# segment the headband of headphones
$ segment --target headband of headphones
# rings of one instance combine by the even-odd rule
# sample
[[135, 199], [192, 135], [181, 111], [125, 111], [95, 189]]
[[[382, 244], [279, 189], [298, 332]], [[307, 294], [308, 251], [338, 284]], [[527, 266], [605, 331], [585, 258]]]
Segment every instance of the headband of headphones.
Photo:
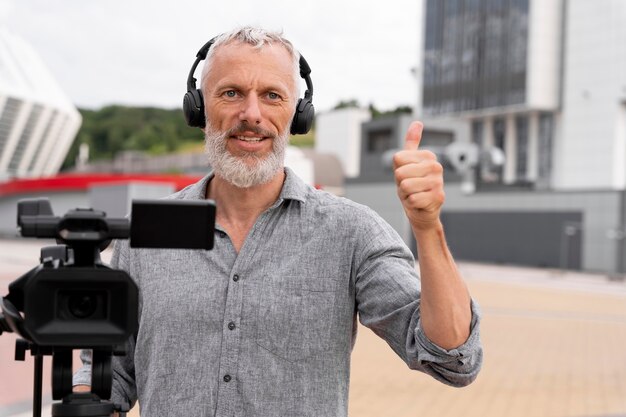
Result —
[[[217, 38], [213, 38], [208, 42], [198, 51], [195, 61], [192, 66], [187, 79], [187, 92], [184, 97], [183, 102], [183, 113], [188, 125], [194, 127], [204, 128], [206, 124], [203, 95], [201, 89], [197, 89], [194, 74], [197, 67], [202, 60], [206, 59], [209, 50]], [[310, 76], [311, 70], [307, 62], [304, 57], [300, 55], [299, 63], [300, 71], [300, 76], [305, 80], [307, 88], [305, 92], [304, 97], [299, 99], [296, 108], [290, 130], [290, 134], [305, 134], [310, 130], [314, 117], [314, 107], [312, 102], [313, 90], [313, 85]]]

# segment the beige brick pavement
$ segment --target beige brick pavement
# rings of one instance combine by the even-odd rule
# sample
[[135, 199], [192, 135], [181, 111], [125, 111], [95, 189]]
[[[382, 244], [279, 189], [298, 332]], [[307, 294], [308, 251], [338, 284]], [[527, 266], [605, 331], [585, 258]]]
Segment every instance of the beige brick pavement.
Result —
[[508, 280], [506, 275], [512, 273], [525, 274], [530, 270], [492, 267], [490, 273], [501, 274], [502, 282], [482, 277], [479, 267], [467, 265], [468, 284], [475, 299], [479, 301], [484, 314], [481, 330], [484, 347], [485, 360], [482, 372], [471, 386], [460, 389], [444, 386], [426, 376], [409, 371], [401, 360], [396, 358], [386, 344], [367, 329], [361, 328], [353, 356], [350, 404], [350, 417], [465, 416], [510, 416], [539, 417], [626, 416], [626, 292], [623, 285], [600, 282], [601, 277], [590, 278], [587, 283], [569, 282], [564, 276], [531, 276], [528, 284], [516, 279]]

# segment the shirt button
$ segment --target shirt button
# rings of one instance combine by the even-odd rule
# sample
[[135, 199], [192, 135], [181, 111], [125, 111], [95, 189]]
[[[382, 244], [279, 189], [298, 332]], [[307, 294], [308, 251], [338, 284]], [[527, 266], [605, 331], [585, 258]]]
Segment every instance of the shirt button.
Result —
[[233, 330], [237, 327], [236, 326], [234, 322], [230, 322], [229, 324], [228, 322], [228, 328], [229, 330]]
[[227, 376], [226, 374], [223, 378], [224, 382], [230, 382], [231, 380], [231, 376], [227, 374]]
[[237, 282], [239, 279], [239, 275], [235, 274], [233, 277], [233, 281]]

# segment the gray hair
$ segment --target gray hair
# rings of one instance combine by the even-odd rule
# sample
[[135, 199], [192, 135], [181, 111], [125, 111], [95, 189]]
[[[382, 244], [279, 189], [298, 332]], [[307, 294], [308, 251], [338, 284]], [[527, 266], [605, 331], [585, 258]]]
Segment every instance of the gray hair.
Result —
[[293, 67], [293, 73], [295, 90], [294, 107], [300, 95], [300, 68], [299, 63], [300, 55], [298, 51], [294, 48], [292, 43], [283, 36], [282, 32], [271, 31], [256, 27], [246, 26], [218, 35], [215, 39], [207, 54], [201, 76], [201, 86], [204, 87], [204, 83], [211, 68], [213, 59], [215, 52], [220, 46], [235, 42], [245, 43], [259, 49], [263, 48], [266, 44], [277, 44], [283, 46], [289, 53], [292, 59]]

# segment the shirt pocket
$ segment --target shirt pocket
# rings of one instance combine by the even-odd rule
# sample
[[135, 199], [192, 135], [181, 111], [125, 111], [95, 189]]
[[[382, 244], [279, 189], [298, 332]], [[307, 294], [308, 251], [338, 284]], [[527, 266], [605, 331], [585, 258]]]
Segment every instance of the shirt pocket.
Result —
[[288, 361], [294, 362], [318, 355], [329, 350], [331, 343], [331, 335], [336, 319], [338, 282], [330, 278], [312, 278], [297, 276], [284, 276], [279, 278], [266, 276], [259, 290], [259, 306], [256, 320], [257, 324], [256, 342], [259, 346]]

